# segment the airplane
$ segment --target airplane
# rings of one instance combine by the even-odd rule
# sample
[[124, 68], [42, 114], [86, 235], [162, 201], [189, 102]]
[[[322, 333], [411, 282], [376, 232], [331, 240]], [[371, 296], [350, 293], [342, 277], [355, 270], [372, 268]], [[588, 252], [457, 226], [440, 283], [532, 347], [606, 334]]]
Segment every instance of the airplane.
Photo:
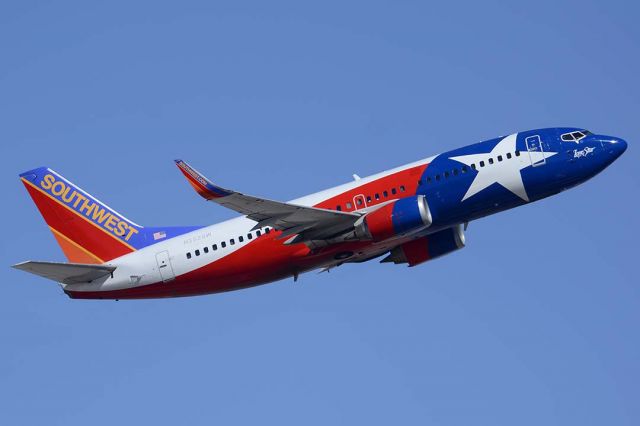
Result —
[[413, 267], [465, 247], [465, 230], [471, 221], [548, 197], [584, 182], [605, 169], [627, 149], [627, 143], [621, 138], [595, 134], [582, 128], [547, 128], [516, 133], [463, 147], [363, 178], [355, 175], [353, 181], [287, 202], [282, 202], [245, 194], [218, 186], [184, 161], [176, 159], [176, 164], [189, 183], [202, 198], [240, 213], [240, 217], [204, 227], [194, 226], [145, 227], [135, 223], [45, 166], [21, 173], [20, 178], [69, 262], [25, 261], [12, 267], [56, 281], [71, 299], [138, 299], [194, 296], [242, 289], [292, 277], [296, 281], [301, 273], [313, 270], [326, 271], [347, 263], [360, 263], [384, 256], [381, 261]]

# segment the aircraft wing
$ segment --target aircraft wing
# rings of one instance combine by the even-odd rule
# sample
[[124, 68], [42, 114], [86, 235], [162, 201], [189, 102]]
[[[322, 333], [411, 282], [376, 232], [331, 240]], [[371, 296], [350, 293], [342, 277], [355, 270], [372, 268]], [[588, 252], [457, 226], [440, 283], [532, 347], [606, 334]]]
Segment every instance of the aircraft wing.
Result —
[[343, 212], [298, 205], [266, 199], [240, 193], [217, 186], [182, 160], [176, 160], [176, 164], [199, 195], [206, 199], [238, 212], [257, 222], [254, 229], [269, 226], [284, 232], [280, 238], [297, 234], [297, 238], [289, 239], [287, 243], [301, 242], [305, 240], [329, 238], [351, 229], [356, 221], [361, 217], [360, 213]]
[[26, 261], [12, 266], [12, 267], [46, 278], [65, 284], [69, 284], [86, 283], [111, 274], [117, 267], [111, 266], [91, 264], [33, 261]]

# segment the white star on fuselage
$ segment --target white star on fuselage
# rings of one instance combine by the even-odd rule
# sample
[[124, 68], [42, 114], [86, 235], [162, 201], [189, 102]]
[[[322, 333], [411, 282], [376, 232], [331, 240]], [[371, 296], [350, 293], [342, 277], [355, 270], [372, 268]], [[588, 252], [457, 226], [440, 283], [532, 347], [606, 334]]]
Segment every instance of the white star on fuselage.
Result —
[[[521, 175], [522, 170], [557, 154], [556, 152], [541, 152], [535, 151], [531, 152], [523, 151], [519, 156], [515, 156], [517, 136], [517, 132], [504, 138], [488, 153], [472, 154], [453, 157], [449, 158], [469, 166], [475, 163], [477, 174], [461, 201], [469, 198], [495, 183], [499, 184], [525, 201], [529, 200]], [[508, 159], [506, 154], [511, 152], [512, 158]], [[489, 164], [489, 158], [493, 158], [494, 164]], [[502, 162], [497, 159], [498, 155], [502, 156]], [[485, 162], [483, 167], [479, 166], [481, 161]]]

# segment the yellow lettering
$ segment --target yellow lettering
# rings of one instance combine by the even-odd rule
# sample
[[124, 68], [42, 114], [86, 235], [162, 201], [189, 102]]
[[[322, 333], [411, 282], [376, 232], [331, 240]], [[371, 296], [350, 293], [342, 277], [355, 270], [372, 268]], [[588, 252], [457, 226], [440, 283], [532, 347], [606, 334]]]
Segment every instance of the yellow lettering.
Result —
[[126, 222], [122, 221], [121, 221], [119, 222], [118, 222], [116, 230], [114, 232], [117, 236], [121, 237], [125, 234], [128, 227], [128, 225]]
[[81, 214], [83, 211], [83, 210], [87, 209], [86, 215], [89, 216], [91, 212], [95, 206], [95, 204], [91, 203], [90, 200], [85, 198], [85, 200], [82, 205], [78, 210]]
[[117, 236], [122, 238], [126, 233], [125, 241], [127, 241], [134, 235], [139, 233], [139, 231], [103, 208], [61, 181], [56, 181], [55, 175], [47, 174], [43, 178], [39, 185], [44, 189], [49, 191], [56, 196], [60, 196], [63, 202], [70, 205], [73, 201], [73, 208], [89, 217]]
[[109, 217], [106, 221], [104, 225], [104, 227], [112, 232], [116, 231], [115, 230], [113, 227], [119, 220], [113, 216], [111, 213]]
[[41, 183], [41, 187], [46, 190], [50, 189], [52, 185], [55, 181], [55, 177], [53, 175], [49, 174], [46, 174]]
[[127, 236], [125, 237], [125, 241], [128, 241], [131, 237], [133, 234], [137, 234], [139, 231], [133, 227], [129, 227], [129, 232]]
[[110, 215], [111, 217], [111, 213], [106, 211], [104, 208], [95, 208], [93, 212], [92, 219], [100, 224], [102, 224]]
[[[76, 191], [74, 189], [72, 192], [71, 187], [67, 187], [61, 197], [63, 201], [64, 202], [68, 204], [69, 203], [74, 199], [72, 198], [76, 195]], [[71, 196], [69, 197], [66, 196], [70, 193], [71, 193]]]
[[51, 193], [54, 195], [59, 196], [65, 191], [66, 187], [64, 183], [60, 181], [56, 181], [52, 186], [51, 189]]
[[77, 193], [76, 201], [74, 202], [73, 207], [76, 209], [80, 201], [85, 200], [87, 200], [88, 199], [79, 193]]

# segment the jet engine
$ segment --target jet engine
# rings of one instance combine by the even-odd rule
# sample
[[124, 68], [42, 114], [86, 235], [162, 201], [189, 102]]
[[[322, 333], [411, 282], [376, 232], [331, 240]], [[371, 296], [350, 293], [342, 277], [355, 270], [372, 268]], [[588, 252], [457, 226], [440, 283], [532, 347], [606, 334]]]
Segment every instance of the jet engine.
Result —
[[420, 238], [407, 242], [392, 249], [389, 255], [380, 262], [392, 262], [396, 264], [406, 263], [411, 267], [444, 255], [465, 247], [465, 238], [462, 225], [457, 225]]
[[400, 236], [419, 229], [429, 227], [432, 223], [432, 216], [425, 198], [422, 194], [393, 201], [363, 216], [355, 225], [355, 233], [357, 238], [366, 240], [381, 241], [397, 236]]

